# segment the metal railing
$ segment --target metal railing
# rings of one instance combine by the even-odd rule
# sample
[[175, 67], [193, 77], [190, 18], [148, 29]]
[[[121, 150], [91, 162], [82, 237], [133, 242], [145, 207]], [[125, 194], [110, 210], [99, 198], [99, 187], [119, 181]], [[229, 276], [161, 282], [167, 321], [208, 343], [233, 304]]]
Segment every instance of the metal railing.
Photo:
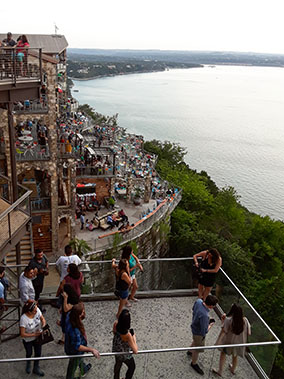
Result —
[[7, 244], [11, 242], [13, 238], [22, 227], [27, 224], [30, 219], [30, 196], [32, 192], [20, 185], [18, 185], [18, 199], [12, 203], [12, 190], [11, 183], [10, 179], [0, 174], [0, 195], [2, 199], [2, 204], [6, 209], [0, 213], [0, 250], [2, 253]]
[[42, 48], [34, 48], [10, 47], [0, 46], [0, 85], [10, 83], [16, 85], [17, 82], [29, 81], [32, 80], [41, 81], [42, 77]]
[[39, 113], [39, 114], [43, 113], [47, 113], [49, 108], [48, 107], [48, 100], [47, 96], [46, 96], [36, 100], [27, 100], [23, 102], [20, 102], [14, 105], [14, 109], [13, 110], [15, 114], [25, 114], [25, 113], [29, 114], [33, 113], [35, 114]]
[[48, 140], [47, 140], [45, 145], [41, 145], [37, 143], [36, 144], [32, 142], [28, 144], [24, 144], [24, 143], [21, 144], [16, 146], [16, 160], [19, 161], [49, 160], [50, 156]]
[[114, 176], [115, 174], [115, 167], [113, 166], [104, 167], [88, 166], [83, 166], [81, 167], [77, 167], [76, 170], [76, 176], [82, 177], [87, 176], [87, 177], [90, 176], [95, 177], [93, 176], [105, 177]]
[[50, 210], [51, 208], [51, 198], [49, 197], [41, 197], [37, 198], [31, 198], [31, 208], [32, 212], [34, 212], [44, 210]]
[[59, 143], [57, 144], [57, 148], [58, 156], [62, 158], [71, 158], [80, 157], [80, 148], [75, 147], [73, 143], [72, 142], [70, 143], [66, 142], [68, 143]]

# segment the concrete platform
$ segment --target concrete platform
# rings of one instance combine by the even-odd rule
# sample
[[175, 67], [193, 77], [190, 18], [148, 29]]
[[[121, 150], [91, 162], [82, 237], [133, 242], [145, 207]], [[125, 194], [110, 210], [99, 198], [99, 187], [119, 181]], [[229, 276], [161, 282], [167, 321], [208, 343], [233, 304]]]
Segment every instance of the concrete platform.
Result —
[[[131, 307], [132, 326], [137, 337], [137, 342], [139, 350], [185, 347], [189, 346], [191, 342], [190, 324], [191, 320], [191, 310], [196, 297], [172, 297], [170, 298], [162, 298], [142, 299]], [[171, 352], [167, 353], [139, 354], [135, 357], [136, 367], [134, 379], [196, 379], [202, 377], [190, 367], [190, 359], [185, 352]], [[85, 304], [86, 310], [86, 318], [84, 322], [86, 329], [89, 345], [95, 347], [101, 352], [111, 352], [112, 344], [112, 328], [119, 301], [100, 301]], [[59, 316], [57, 309], [48, 307], [45, 316], [47, 321], [50, 325], [56, 341], [43, 346], [43, 356], [64, 355], [64, 347], [55, 343], [61, 336], [61, 329], [55, 324]], [[87, 358], [86, 361], [92, 363], [93, 367], [88, 378], [105, 379], [113, 377], [114, 357], [103, 357], [98, 360], [94, 358]], [[49, 379], [65, 378], [68, 360], [42, 361], [40, 366], [45, 372], [45, 377]], [[25, 377], [37, 377], [32, 374], [28, 376], [25, 372], [25, 362], [8, 364], [0, 364], [0, 379], [15, 379]], [[213, 378], [212, 367], [218, 368], [219, 350], [208, 350], [199, 355], [199, 363], [205, 373], [204, 378]], [[0, 344], [0, 358], [25, 357], [24, 348], [20, 338]], [[245, 359], [240, 359], [236, 374], [234, 378], [238, 379], [245, 378], [256, 379], [257, 376]], [[212, 310], [211, 315], [216, 319], [216, 324], [210, 331], [206, 339], [206, 345], [214, 345], [220, 330], [220, 323]], [[223, 378], [232, 378], [228, 368], [229, 361], [228, 359], [224, 373]], [[121, 371], [121, 377], [125, 376], [125, 367]]]

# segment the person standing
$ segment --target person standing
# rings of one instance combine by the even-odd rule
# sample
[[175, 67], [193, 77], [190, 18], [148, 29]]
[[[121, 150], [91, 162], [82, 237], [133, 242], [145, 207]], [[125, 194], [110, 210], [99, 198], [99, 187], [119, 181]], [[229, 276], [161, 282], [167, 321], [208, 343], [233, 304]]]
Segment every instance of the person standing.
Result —
[[81, 264], [81, 259], [75, 253], [73, 256], [72, 252], [72, 248], [70, 245], [66, 245], [65, 248], [65, 255], [60, 257], [59, 258], [56, 262], [56, 266], [60, 271], [60, 281], [61, 283], [67, 274], [68, 276], [68, 272], [67, 269], [69, 264], [71, 263], [75, 263], [77, 266]]
[[124, 247], [122, 252], [121, 259], [125, 259], [128, 261], [131, 280], [131, 292], [129, 298], [129, 300], [136, 302], [139, 300], [134, 297], [138, 288], [138, 286], [137, 281], [135, 276], [136, 270], [138, 267], [143, 273], [143, 268], [138, 258], [134, 253], [132, 247], [128, 245]]
[[[91, 352], [95, 357], [99, 358], [99, 353], [96, 349], [87, 346], [87, 338], [84, 326], [82, 321], [84, 320], [85, 316], [85, 311], [84, 304], [81, 302], [72, 307], [71, 311], [67, 314], [65, 328], [65, 353], [68, 355], [78, 355], [78, 358], [70, 358], [67, 370], [66, 379], [74, 379], [83, 376], [91, 369], [92, 365], [90, 363], [86, 365], [81, 357], [79, 356], [86, 352]], [[75, 373], [79, 369], [79, 376]]]
[[115, 270], [116, 278], [116, 290], [118, 291], [119, 303], [118, 311], [116, 315], [117, 319], [118, 319], [120, 314], [124, 307], [124, 306], [128, 305], [129, 288], [131, 284], [131, 280], [129, 272], [129, 268], [128, 261], [125, 259], [121, 259], [119, 262], [118, 267], [115, 263], [115, 258], [113, 258], [112, 262], [112, 266]]
[[20, 301], [21, 306], [22, 306], [29, 300], [35, 300], [35, 292], [34, 287], [32, 282], [35, 277], [36, 273], [34, 269], [28, 266], [27, 266], [24, 271], [20, 276], [19, 281]]
[[[12, 74], [13, 65], [12, 58], [12, 49], [7, 49], [5, 50], [4, 61], [6, 76], [8, 76]], [[16, 45], [17, 44], [15, 40], [13, 40], [11, 31], [7, 33], [7, 38], [3, 39], [2, 44], [3, 47], [14, 48]]]
[[[114, 333], [112, 351], [115, 352], [129, 352], [131, 349], [134, 354], [137, 354], [138, 350], [136, 339], [133, 329], [130, 329], [131, 320], [129, 310], [124, 309], [119, 316], [118, 321], [115, 321], [113, 328], [113, 335]], [[127, 353], [129, 354], [117, 355], [115, 356], [114, 379], [120, 379], [120, 371], [123, 363], [127, 365], [128, 369], [126, 373], [125, 379], [132, 379], [135, 369], [135, 362], [133, 357], [131, 353]]]
[[[40, 310], [37, 306], [36, 301], [32, 300], [28, 300], [24, 305], [22, 311], [22, 315], [20, 319], [20, 336], [22, 337], [24, 346], [26, 351], [26, 358], [30, 358], [32, 355], [32, 351], [34, 347], [35, 357], [41, 357], [41, 352], [42, 346], [36, 342], [36, 338], [42, 333], [42, 328], [47, 324]], [[40, 369], [38, 359], [34, 363], [33, 373], [40, 376], [44, 376], [44, 372]], [[26, 361], [26, 373], [29, 374], [31, 373], [31, 361]]]
[[[208, 316], [209, 311], [215, 307], [219, 300], [213, 295], [208, 295], [205, 300], [199, 299], [194, 303], [191, 327], [192, 334], [193, 340], [191, 346], [205, 346], [205, 338], [207, 333], [213, 325], [214, 321], [209, 322], [209, 314]], [[204, 373], [197, 363], [198, 359], [199, 353], [205, 350], [198, 350], [188, 351], [187, 354], [192, 356], [191, 366], [195, 371], [201, 375], [204, 375]]]
[[85, 214], [83, 213], [82, 212], [80, 216], [81, 230], [85, 229], [84, 228], [85, 220]]
[[81, 295], [81, 288], [83, 281], [83, 276], [82, 272], [79, 271], [78, 266], [74, 263], [70, 263], [67, 270], [68, 274], [64, 278], [60, 284], [56, 294], [56, 296], [59, 296], [63, 291], [64, 285], [66, 284], [70, 284], [78, 296], [79, 298]]
[[38, 300], [43, 289], [44, 281], [45, 276], [47, 276], [49, 272], [48, 269], [48, 260], [46, 256], [44, 254], [42, 249], [37, 249], [36, 248], [34, 257], [31, 259], [28, 266], [33, 269], [37, 269], [37, 275], [33, 281], [32, 281], [35, 292], [35, 298], [36, 302]]
[[[225, 314], [222, 316], [223, 324], [221, 332], [216, 342], [216, 345], [242, 344], [246, 343], [248, 338], [251, 334], [251, 327], [249, 322], [246, 317], [243, 316], [243, 311], [241, 307], [236, 304], [233, 304], [228, 314]], [[238, 356], [244, 357], [246, 348], [243, 345], [238, 347], [219, 348], [221, 352], [220, 354], [219, 367], [218, 371], [213, 368], [213, 373], [221, 377], [222, 375], [226, 359], [226, 355], [232, 355], [232, 364], [229, 365], [229, 368], [232, 374], [235, 374], [236, 369], [238, 360]]]
[[202, 259], [200, 267], [201, 274], [199, 278], [198, 289], [198, 294], [199, 298], [205, 300], [207, 296], [210, 292], [215, 282], [216, 276], [219, 270], [222, 265], [222, 259], [220, 254], [217, 249], [211, 247], [211, 249], [200, 252], [194, 255], [193, 257], [195, 265], [198, 269], [199, 266], [198, 261], [198, 257], [201, 257]]

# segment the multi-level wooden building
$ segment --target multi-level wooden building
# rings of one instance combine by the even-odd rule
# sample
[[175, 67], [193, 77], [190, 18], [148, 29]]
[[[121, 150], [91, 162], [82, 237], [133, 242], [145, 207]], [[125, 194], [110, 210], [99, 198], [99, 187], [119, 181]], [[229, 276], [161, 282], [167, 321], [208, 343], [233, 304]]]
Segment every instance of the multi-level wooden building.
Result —
[[[76, 184], [76, 160], [71, 151], [67, 155], [65, 146], [60, 145], [57, 125], [60, 119], [68, 109], [66, 81], [66, 53], [67, 43], [64, 36], [54, 35], [27, 35], [30, 47], [26, 52], [26, 71], [23, 76], [19, 71], [17, 57], [17, 49], [1, 48], [0, 57], [0, 130], [1, 147], [0, 152], [0, 167], [2, 174], [9, 178], [15, 176], [18, 183], [30, 191], [30, 198], [32, 227], [28, 228], [27, 234], [21, 244], [21, 253], [28, 255], [32, 253], [32, 248], [43, 248], [45, 252], [56, 252], [59, 247], [59, 228], [60, 222], [64, 227], [66, 236], [71, 237], [74, 224], [74, 196]], [[13, 166], [16, 166], [16, 173], [13, 172]], [[1, 41], [5, 36], [0, 34]]]

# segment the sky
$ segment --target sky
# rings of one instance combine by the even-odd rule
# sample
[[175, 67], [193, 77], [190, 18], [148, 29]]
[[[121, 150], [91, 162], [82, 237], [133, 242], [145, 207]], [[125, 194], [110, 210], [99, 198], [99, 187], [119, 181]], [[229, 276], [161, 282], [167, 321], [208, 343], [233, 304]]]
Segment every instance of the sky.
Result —
[[284, 12], [284, 0], [142, 0], [80, 0], [50, 0], [46, 1], [30, 0], [24, 5], [23, 1], [13, 0], [12, 5], [8, 2], [1, 4], [0, 17], [1, 33], [9, 32], [25, 34], [54, 34], [54, 23], [58, 28], [58, 34], [64, 34], [71, 48], [131, 49], [193, 50], [208, 50], [279, 53], [284, 55], [284, 46], [283, 42], [284, 30], [283, 16]]

